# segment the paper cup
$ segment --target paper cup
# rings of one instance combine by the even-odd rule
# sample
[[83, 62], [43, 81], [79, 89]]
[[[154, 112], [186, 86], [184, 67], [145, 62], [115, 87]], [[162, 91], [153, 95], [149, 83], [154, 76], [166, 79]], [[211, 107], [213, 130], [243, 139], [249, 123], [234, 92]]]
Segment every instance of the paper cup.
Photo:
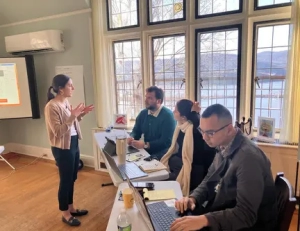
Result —
[[124, 203], [124, 207], [127, 209], [132, 208], [134, 203], [133, 192], [131, 188], [126, 188], [122, 190], [122, 195]]

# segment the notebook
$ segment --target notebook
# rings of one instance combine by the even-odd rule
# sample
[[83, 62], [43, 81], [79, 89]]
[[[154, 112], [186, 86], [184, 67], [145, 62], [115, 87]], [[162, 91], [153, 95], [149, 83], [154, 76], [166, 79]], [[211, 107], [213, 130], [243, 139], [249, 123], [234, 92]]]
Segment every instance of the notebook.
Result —
[[163, 190], [149, 190], [145, 188], [143, 190], [143, 196], [145, 200], [154, 201], [158, 200], [162, 200], [175, 199], [176, 198], [175, 193], [173, 189]]
[[127, 161], [131, 162], [140, 160], [143, 156], [143, 154], [139, 154], [141, 153], [137, 154], [132, 154], [127, 156], [126, 159]]
[[149, 173], [162, 170], [167, 170], [167, 167], [159, 161], [154, 159], [152, 161], [146, 162], [146, 161], [141, 163], [140, 165], [139, 163], [139, 166], [144, 172]]

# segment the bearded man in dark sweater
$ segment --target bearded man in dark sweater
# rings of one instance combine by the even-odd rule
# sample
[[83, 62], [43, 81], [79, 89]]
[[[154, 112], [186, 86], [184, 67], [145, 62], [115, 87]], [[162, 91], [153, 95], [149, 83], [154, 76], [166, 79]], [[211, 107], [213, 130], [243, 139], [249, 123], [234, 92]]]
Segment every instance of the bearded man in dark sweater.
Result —
[[[176, 125], [175, 121], [174, 116], [171, 110], [162, 105], [164, 97], [164, 93], [162, 89], [155, 86], [151, 86], [146, 91], [145, 102], [146, 108], [141, 111], [137, 117], [134, 127], [131, 133], [131, 137], [128, 140], [128, 144], [133, 146], [139, 149], [145, 149], [151, 156], [155, 157], [159, 160], [168, 150], [171, 144], [172, 140], [173, 133]], [[142, 134], [144, 139], [141, 140]]]

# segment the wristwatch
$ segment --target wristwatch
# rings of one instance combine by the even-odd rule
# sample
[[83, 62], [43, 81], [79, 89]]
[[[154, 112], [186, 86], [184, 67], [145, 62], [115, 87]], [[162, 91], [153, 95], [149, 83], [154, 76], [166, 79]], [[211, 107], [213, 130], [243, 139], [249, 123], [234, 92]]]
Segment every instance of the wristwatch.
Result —
[[144, 146], [144, 149], [148, 149], [149, 147], [149, 143], [147, 141]]

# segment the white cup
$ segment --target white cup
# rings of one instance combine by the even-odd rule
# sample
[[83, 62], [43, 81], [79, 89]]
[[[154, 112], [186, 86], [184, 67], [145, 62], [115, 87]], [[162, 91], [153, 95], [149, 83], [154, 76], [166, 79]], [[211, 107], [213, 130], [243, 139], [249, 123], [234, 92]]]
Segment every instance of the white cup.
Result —
[[122, 137], [124, 136], [120, 137], [116, 137], [116, 153], [118, 157], [118, 163], [119, 165], [124, 164], [125, 164], [126, 160], [127, 148], [127, 141], [126, 137]]

